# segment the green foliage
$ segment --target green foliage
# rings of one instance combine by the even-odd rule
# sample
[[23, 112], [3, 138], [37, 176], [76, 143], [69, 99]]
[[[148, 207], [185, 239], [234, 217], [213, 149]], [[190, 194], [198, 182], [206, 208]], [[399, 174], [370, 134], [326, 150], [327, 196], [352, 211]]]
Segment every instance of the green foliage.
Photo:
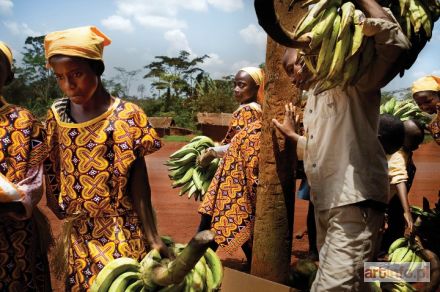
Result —
[[[137, 91], [141, 98], [132, 97], [129, 91], [132, 80], [139, 74], [139, 70], [130, 71], [124, 68], [116, 67], [117, 75], [112, 78], [102, 78], [103, 85], [113, 96], [117, 96], [136, 103], [150, 116], [172, 116], [178, 126], [196, 130], [196, 113], [201, 112], [233, 112], [238, 105], [233, 94], [233, 76], [227, 76], [217, 80], [212, 79], [200, 66], [208, 56], [206, 55], [192, 58], [189, 52], [181, 51], [178, 56], [156, 56], [154, 61], [144, 67], [148, 70], [144, 77], [152, 79], [153, 97], [144, 97], [146, 90], [145, 85], [139, 85]], [[58, 86], [52, 71], [46, 68], [43, 43], [44, 36], [26, 38], [23, 50], [23, 60], [21, 66], [15, 67], [15, 79], [11, 84], [3, 88], [3, 96], [11, 103], [23, 106], [29, 109], [38, 117], [43, 119], [54, 100], [63, 96]]]
[[28, 37], [25, 42], [23, 57], [23, 67], [15, 67], [15, 78], [13, 82], [5, 88], [3, 93], [5, 97], [10, 103], [20, 105], [29, 109], [39, 118], [44, 118], [47, 110], [54, 100], [62, 96], [62, 94], [57, 85], [56, 80], [51, 71], [46, 69], [43, 40], [44, 42], [44, 35], [37, 37]]
[[168, 142], [188, 142], [194, 137], [190, 136], [181, 136], [171, 135], [167, 135], [162, 138], [163, 141]]

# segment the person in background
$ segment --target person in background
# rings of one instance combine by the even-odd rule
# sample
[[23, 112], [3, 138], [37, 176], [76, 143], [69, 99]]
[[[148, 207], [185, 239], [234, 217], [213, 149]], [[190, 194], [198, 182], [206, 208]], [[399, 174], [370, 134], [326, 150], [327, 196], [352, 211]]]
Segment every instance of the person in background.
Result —
[[[260, 121], [262, 117], [262, 103], [264, 99], [264, 73], [262, 69], [257, 67], [244, 67], [237, 72], [234, 79], [234, 93], [236, 100], [241, 104], [233, 114], [226, 134], [220, 146], [211, 147], [202, 152], [200, 156], [197, 159], [197, 163], [204, 167], [206, 167], [214, 158], [223, 158], [234, 136], [248, 125], [256, 121]], [[198, 231], [206, 230], [210, 228], [212, 218], [209, 214], [201, 213], [201, 220], [198, 229]], [[203, 200], [208, 200], [206, 195]]]
[[397, 239], [404, 236], [406, 225], [408, 232], [412, 232], [413, 226], [413, 221], [408, 199], [408, 194], [412, 184], [415, 175], [416, 169], [412, 159], [412, 154], [424, 140], [424, 133], [422, 125], [415, 120], [408, 120], [402, 123], [398, 118], [388, 115], [381, 115], [379, 127], [379, 138], [383, 145], [401, 145], [397, 151], [393, 148], [384, 146], [384, 149], [387, 154], [390, 184], [390, 200], [387, 210], [387, 227], [383, 235], [381, 247], [381, 254], [387, 253], [389, 246]]
[[[244, 67], [237, 72], [234, 79], [234, 94], [236, 99], [240, 104], [237, 110], [235, 110], [229, 123], [228, 130], [220, 146], [211, 147], [203, 151], [198, 158], [198, 163], [203, 166], [207, 165], [215, 158], [222, 158], [226, 152], [233, 137], [248, 125], [262, 118], [262, 104], [264, 97], [264, 72], [261, 68], [255, 67]], [[258, 88], [259, 89], [255, 92], [254, 88]]]
[[0, 291], [52, 291], [51, 286], [47, 253], [52, 242], [50, 227], [45, 217], [37, 206], [43, 194], [43, 162], [47, 155], [47, 148], [44, 142], [45, 136], [42, 124], [26, 109], [8, 103], [1, 94], [3, 87], [11, 82], [14, 76], [12, 69], [13, 57], [11, 50], [5, 43], [0, 42], [0, 139], [2, 143], [0, 149]]
[[151, 193], [144, 156], [161, 148], [161, 143], [144, 112], [136, 105], [109, 94], [102, 84], [101, 77], [104, 70], [103, 49], [112, 42], [104, 33], [94, 26], [86, 26], [48, 33], [44, 40], [45, 54], [48, 65], [52, 70], [65, 97], [55, 101], [48, 112], [46, 123], [47, 127], [47, 142], [50, 152], [47, 169], [47, 194], [49, 205], [57, 216], [64, 219], [63, 233], [57, 243], [54, 258], [54, 266], [58, 276], [65, 276], [66, 290], [89, 290], [98, 273], [114, 258], [129, 257], [140, 261], [150, 249], [158, 249], [164, 258], [172, 256], [158, 234], [151, 199]]
[[[388, 202], [389, 190], [386, 156], [377, 137], [381, 88], [394, 78], [399, 56], [410, 47], [410, 43], [393, 17], [374, 0], [356, 0], [355, 4], [366, 14], [362, 24], [364, 34], [373, 39], [375, 43], [375, 57], [368, 69], [356, 83], [343, 88], [339, 86], [316, 95], [312, 93], [308, 98], [304, 114], [305, 134], [301, 136], [296, 131], [294, 118], [296, 109], [291, 104], [287, 106], [283, 124], [273, 119], [274, 125], [290, 140], [296, 144], [298, 159], [303, 160], [310, 187], [311, 198], [314, 205], [317, 230], [317, 243], [319, 251], [319, 269], [310, 291], [369, 291], [369, 283], [363, 281], [364, 275], [363, 263], [375, 258], [380, 230], [383, 225], [385, 208]], [[314, 86], [310, 73], [302, 62], [295, 49], [287, 49], [288, 69], [293, 71], [291, 80], [296, 87], [306, 90]]]
[[[202, 222], [198, 230], [212, 230], [215, 234], [215, 245], [211, 246], [214, 250], [219, 246], [225, 249], [229, 254], [241, 247], [245, 254], [249, 268], [252, 256], [252, 236], [255, 217], [256, 199], [256, 193], [258, 182], [258, 169], [260, 145], [261, 123], [261, 114], [257, 119], [235, 134], [220, 162], [219, 166], [198, 210], [202, 217]], [[264, 83], [264, 76], [262, 70], [255, 67], [251, 73], [244, 73], [250, 71], [240, 71], [236, 76], [234, 91], [237, 98], [241, 100], [256, 100], [258, 96], [262, 94], [261, 87]]]
[[415, 81], [412, 86], [412, 94], [413, 98], [421, 110], [429, 114], [436, 114], [431, 122], [427, 126], [432, 136], [438, 145], [440, 145], [440, 77], [432, 75], [421, 78]]

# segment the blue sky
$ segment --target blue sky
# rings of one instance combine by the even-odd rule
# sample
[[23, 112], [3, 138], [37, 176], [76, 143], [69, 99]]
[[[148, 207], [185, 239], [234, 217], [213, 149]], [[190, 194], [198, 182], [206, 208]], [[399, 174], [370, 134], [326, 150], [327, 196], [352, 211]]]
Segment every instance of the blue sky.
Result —
[[[140, 77], [147, 72], [143, 67], [153, 61], [154, 56], [163, 55], [176, 56], [180, 50], [188, 50], [194, 57], [208, 54], [211, 58], [207, 59], [203, 67], [213, 78], [233, 74], [242, 66], [257, 65], [264, 62], [265, 55], [266, 35], [258, 25], [251, 0], [89, 0], [62, 1], [48, 0], [31, 1], [27, 0], [0, 0], [0, 39], [11, 46], [18, 62], [21, 58], [21, 53], [26, 37], [41, 35], [51, 31], [86, 25], [96, 25], [112, 39], [113, 43], [105, 49], [106, 78], [112, 78], [117, 74], [113, 67], [122, 67], [128, 70], [142, 70], [137, 79], [132, 82], [131, 94], [136, 94], [136, 86], [145, 81]], [[402, 79], [398, 77], [384, 89], [391, 90], [407, 87], [417, 78], [426, 74], [440, 74], [440, 29], [437, 23], [431, 40], [419, 56], [418, 60]]]

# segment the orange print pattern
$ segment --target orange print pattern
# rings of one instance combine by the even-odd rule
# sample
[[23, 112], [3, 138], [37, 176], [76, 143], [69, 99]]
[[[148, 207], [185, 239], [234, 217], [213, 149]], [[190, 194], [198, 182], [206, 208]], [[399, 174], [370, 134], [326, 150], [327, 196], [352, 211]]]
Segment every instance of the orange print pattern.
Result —
[[[80, 219], [76, 220], [73, 226], [71, 236], [71, 248], [69, 252], [69, 264], [66, 288], [72, 291], [81, 291], [88, 290], [99, 272], [110, 260], [124, 256], [140, 259], [145, 255], [148, 249], [137, 214], [133, 210], [131, 199], [127, 191], [128, 177], [131, 166], [135, 159], [142, 157], [159, 149], [161, 144], [155, 131], [151, 126], [144, 112], [136, 105], [116, 99], [112, 108], [100, 118], [92, 119], [93, 123], [86, 122], [78, 124], [59, 122], [58, 114], [53, 108], [48, 112], [47, 130], [50, 153], [47, 169], [48, 169], [47, 181], [50, 186], [46, 189], [59, 205], [59, 211], [67, 217], [81, 214]], [[70, 157], [59, 163], [60, 157]]]
[[251, 124], [237, 134], [232, 140], [227, 152], [222, 160], [199, 208], [199, 213], [206, 214], [212, 216], [211, 227], [215, 234], [215, 241], [228, 252], [232, 253], [250, 239], [251, 239], [255, 215], [256, 193], [258, 182], [258, 167], [260, 144], [261, 122], [258, 121]]
[[[46, 257], [39, 244], [39, 236], [35, 223], [32, 219], [20, 221], [5, 216], [0, 219], [0, 291], [48, 291], [51, 287], [48, 283], [48, 267]], [[4, 105], [0, 109], [0, 172], [11, 182], [15, 184], [26, 178], [27, 169], [41, 164], [47, 154], [47, 148], [43, 141], [43, 129], [41, 124], [34, 118], [30, 112], [22, 108], [8, 104], [3, 101]]]

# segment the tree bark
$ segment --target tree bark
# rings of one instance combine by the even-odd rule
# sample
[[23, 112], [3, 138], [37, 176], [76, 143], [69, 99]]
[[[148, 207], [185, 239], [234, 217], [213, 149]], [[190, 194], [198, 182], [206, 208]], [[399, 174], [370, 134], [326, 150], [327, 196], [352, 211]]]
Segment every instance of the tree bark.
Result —
[[[270, 119], [275, 118], [282, 122], [284, 115], [284, 105], [289, 102], [297, 103], [300, 97], [300, 91], [293, 86], [282, 67], [282, 58], [285, 48], [268, 37], [265, 68], [266, 76], [266, 88], [265, 101], [263, 107], [263, 124], [261, 136], [261, 144], [259, 162], [259, 185], [257, 189], [256, 218], [254, 230], [253, 251], [251, 274], [273, 281], [286, 284], [290, 264], [291, 256], [293, 221], [295, 194], [295, 178], [294, 173], [296, 162], [296, 155], [295, 148], [284, 140], [284, 136], [277, 132]], [[291, 28], [297, 23], [303, 13], [295, 4], [293, 11], [288, 12], [288, 6], [292, 0], [274, 0], [280, 19], [285, 26]]]

